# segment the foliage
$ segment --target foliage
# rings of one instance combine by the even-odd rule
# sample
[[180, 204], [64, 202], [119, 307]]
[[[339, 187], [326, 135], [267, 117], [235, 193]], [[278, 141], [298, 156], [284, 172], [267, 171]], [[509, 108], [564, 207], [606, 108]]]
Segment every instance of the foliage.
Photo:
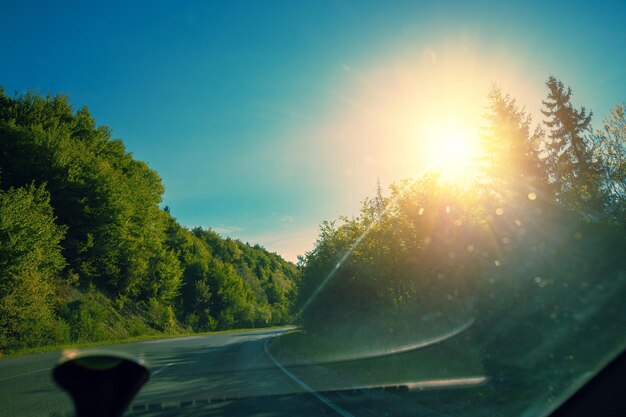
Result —
[[594, 139], [596, 144], [595, 150], [596, 152], [595, 159], [602, 161], [601, 167], [603, 172], [604, 186], [607, 204], [607, 211], [611, 219], [618, 222], [624, 218], [626, 207], [626, 126], [625, 105], [616, 105], [610, 112], [610, 115], [604, 120], [603, 129], [597, 132]]
[[159, 207], [164, 188], [158, 174], [145, 163], [134, 159], [119, 139], [114, 139], [109, 128], [97, 125], [86, 107], [74, 112], [67, 97], [31, 94], [9, 97], [0, 88], [0, 304], [0, 350], [54, 343], [115, 339], [158, 331], [171, 333], [187, 329], [205, 330], [287, 323], [290, 319], [298, 270], [290, 263], [258, 246], [252, 247], [201, 229], [189, 230], [179, 225], [169, 212]]
[[[574, 108], [570, 102], [571, 92], [552, 76], [547, 83], [549, 90], [544, 112], [548, 119], [543, 126], [533, 126], [530, 116], [510, 97], [494, 87], [489, 94], [490, 104], [483, 138], [484, 156], [480, 181], [466, 188], [453, 186], [434, 174], [392, 185], [389, 197], [382, 197], [380, 186], [375, 199], [366, 199], [358, 216], [322, 223], [316, 246], [301, 259], [302, 274], [298, 302], [299, 320], [306, 334], [323, 337], [348, 352], [359, 344], [376, 345], [389, 349], [410, 345], [407, 333], [420, 340], [428, 339], [434, 320], [440, 330], [457, 328], [464, 318], [481, 317], [480, 329], [485, 345], [494, 341], [492, 333], [505, 315], [511, 315], [511, 306], [525, 302], [534, 308], [514, 310], [543, 320], [545, 306], [569, 304], [561, 300], [570, 292], [585, 300], [585, 290], [603, 276], [612, 276], [618, 284], [626, 265], [620, 254], [626, 245], [624, 236], [616, 231], [614, 224], [624, 227], [623, 212], [626, 184], [626, 152], [624, 110], [621, 106], [615, 108], [595, 138], [590, 133], [591, 114]], [[548, 321], [532, 330], [538, 339], [554, 329], [554, 317], [548, 314]], [[377, 340], [382, 333], [388, 340], [386, 345]]]
[[[134, 160], [119, 140], [113, 140], [109, 128], [98, 127], [86, 107], [74, 113], [66, 97], [39, 96], [27, 94], [16, 99], [4, 99], [0, 115], [0, 166], [2, 170], [2, 183], [4, 187], [19, 187], [32, 182], [37, 184], [46, 183], [51, 196], [50, 203], [54, 209], [59, 223], [68, 227], [63, 245], [64, 253], [70, 268], [80, 275], [82, 284], [92, 283], [118, 294], [121, 300], [147, 291], [167, 302], [180, 277], [175, 268], [164, 265], [170, 258], [163, 252], [164, 217], [158, 206], [163, 189], [160, 179], [145, 163]], [[153, 268], [155, 264], [164, 267], [158, 271]]]
[[49, 203], [50, 197], [43, 185], [38, 187], [31, 185], [20, 189], [10, 188], [6, 191], [0, 190], [0, 351], [50, 342], [54, 339], [54, 289], [55, 279], [65, 264], [59, 244], [64, 235], [65, 229], [55, 224], [53, 211]]
[[[408, 181], [392, 187], [390, 196], [384, 199], [385, 210], [381, 213], [368, 200], [357, 218], [350, 220], [344, 217], [340, 226], [335, 222], [327, 222], [322, 225], [316, 247], [308, 254], [303, 268], [302, 283], [298, 305], [302, 312], [301, 319], [305, 328], [316, 333], [337, 326], [339, 322], [354, 323], [363, 320], [371, 320], [388, 324], [408, 315], [424, 314], [430, 310], [437, 309], [453, 314], [453, 310], [461, 307], [480, 274], [482, 262], [480, 249], [489, 247], [489, 241], [485, 239], [476, 204], [471, 204], [478, 199], [462, 189], [444, 184], [438, 176], [430, 175], [415, 181]], [[449, 281], [460, 284], [451, 292], [445, 291]]]
[[483, 180], [487, 186], [492, 185], [492, 189], [505, 194], [502, 198], [508, 199], [525, 200], [529, 189], [536, 192], [545, 191], [540, 189], [546, 185], [546, 171], [545, 162], [540, 158], [541, 144], [544, 139], [544, 133], [540, 126], [532, 127], [532, 117], [526, 113], [524, 109], [520, 109], [515, 100], [494, 86], [489, 93], [490, 105], [486, 118], [488, 124], [482, 137], [483, 154], [482, 161]]
[[554, 77], [550, 77], [546, 83], [549, 93], [543, 104], [545, 109], [541, 111], [548, 119], [544, 122], [549, 131], [549, 139], [546, 143], [548, 173], [557, 190], [556, 197], [569, 208], [580, 209], [584, 206], [588, 210], [597, 212], [603, 209], [600, 191], [600, 170], [599, 162], [594, 160], [592, 142], [589, 137], [592, 112], [587, 113], [584, 107], [579, 110], [575, 109], [571, 102], [572, 89], [564, 87], [563, 83]]

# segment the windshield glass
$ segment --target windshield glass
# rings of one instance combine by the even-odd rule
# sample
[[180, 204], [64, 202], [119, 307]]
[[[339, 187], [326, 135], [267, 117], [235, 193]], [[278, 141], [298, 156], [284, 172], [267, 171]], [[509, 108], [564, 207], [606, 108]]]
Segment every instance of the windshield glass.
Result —
[[610, 2], [554, 4], [526, 3], [409, 2], [383, 6], [372, 1], [317, 3], [121, 3], [3, 4], [0, 31], [4, 54], [0, 78], [0, 415], [62, 417], [76, 414], [56, 365], [70, 362], [91, 372], [86, 379], [70, 378], [92, 408], [112, 404], [115, 390], [128, 390], [122, 382], [84, 393], [111, 369], [89, 356], [119, 353], [113, 365], [147, 367], [151, 376], [125, 408], [128, 416], [325, 415], [360, 416], [547, 416], [626, 348], [626, 221], [626, 99], [624, 5]]

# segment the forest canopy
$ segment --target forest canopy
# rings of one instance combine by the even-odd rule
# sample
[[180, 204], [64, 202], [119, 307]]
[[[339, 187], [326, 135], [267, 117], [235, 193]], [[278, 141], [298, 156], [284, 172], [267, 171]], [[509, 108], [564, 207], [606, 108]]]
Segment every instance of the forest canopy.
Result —
[[28, 93], [11, 98], [0, 89], [0, 352], [40, 345], [115, 339], [155, 332], [199, 331], [284, 324], [290, 321], [291, 307], [297, 285], [298, 271], [294, 265], [260, 247], [221, 237], [210, 230], [188, 229], [180, 225], [161, 204], [164, 187], [159, 175], [144, 162], [134, 159], [120, 139], [114, 139], [109, 128], [97, 124], [86, 107], [74, 111], [67, 97]]

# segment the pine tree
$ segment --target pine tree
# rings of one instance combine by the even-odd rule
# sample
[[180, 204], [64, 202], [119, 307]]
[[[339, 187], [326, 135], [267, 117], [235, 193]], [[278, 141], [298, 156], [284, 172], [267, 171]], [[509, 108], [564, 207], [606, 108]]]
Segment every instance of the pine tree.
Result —
[[486, 182], [500, 194], [508, 197], [521, 196], [525, 199], [529, 192], [544, 189], [547, 181], [544, 162], [540, 158], [539, 144], [543, 138], [543, 131], [538, 127], [532, 130], [532, 118], [509, 95], [505, 95], [497, 86], [493, 86], [489, 94], [490, 106], [486, 116], [488, 125], [481, 137], [484, 155], [482, 169]]
[[549, 90], [547, 99], [543, 101], [544, 108], [541, 112], [548, 118], [544, 122], [549, 131], [549, 139], [547, 143], [547, 159], [551, 180], [555, 184], [557, 191], [557, 198], [564, 204], [573, 208], [578, 208], [586, 206], [596, 211], [601, 209], [600, 184], [600, 172], [593, 158], [593, 149], [588, 138], [591, 129], [590, 124], [593, 113], [588, 111], [583, 107], [579, 110], [575, 109], [571, 102], [572, 89], [565, 88], [562, 82], [551, 76], [546, 83]]

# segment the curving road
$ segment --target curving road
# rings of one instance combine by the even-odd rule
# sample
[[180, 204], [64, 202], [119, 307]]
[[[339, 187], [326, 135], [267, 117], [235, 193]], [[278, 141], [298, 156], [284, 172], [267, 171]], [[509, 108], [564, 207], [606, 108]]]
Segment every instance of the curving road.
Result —
[[[290, 329], [284, 328], [156, 340], [96, 347], [91, 350], [123, 351], [144, 358], [152, 368], [152, 376], [132, 404], [126, 415], [132, 417], [209, 416], [368, 416], [395, 415], [402, 416], [467, 414], [466, 403], [475, 392], [466, 389], [433, 391], [432, 388], [482, 386], [486, 379], [481, 363], [467, 353], [467, 340], [459, 339], [385, 357], [320, 365], [297, 363], [281, 364], [266, 348], [267, 340]], [[0, 417], [68, 417], [74, 414], [68, 397], [55, 386], [50, 377], [51, 369], [62, 354], [57, 352], [0, 359]]]
[[[143, 357], [152, 367], [152, 376], [133, 403], [127, 415], [132, 416], [200, 415], [205, 416], [261, 415], [265, 416], [292, 415], [295, 411], [302, 416], [333, 415], [332, 411], [302, 389], [277, 368], [264, 351], [264, 343], [267, 338], [278, 335], [288, 329], [274, 329], [235, 333], [217, 334], [102, 346], [92, 349], [122, 351]], [[73, 415], [72, 405], [68, 397], [56, 388], [50, 376], [51, 369], [62, 354], [57, 352], [5, 358], [0, 359], [0, 416], [13, 417], [63, 417]]]

